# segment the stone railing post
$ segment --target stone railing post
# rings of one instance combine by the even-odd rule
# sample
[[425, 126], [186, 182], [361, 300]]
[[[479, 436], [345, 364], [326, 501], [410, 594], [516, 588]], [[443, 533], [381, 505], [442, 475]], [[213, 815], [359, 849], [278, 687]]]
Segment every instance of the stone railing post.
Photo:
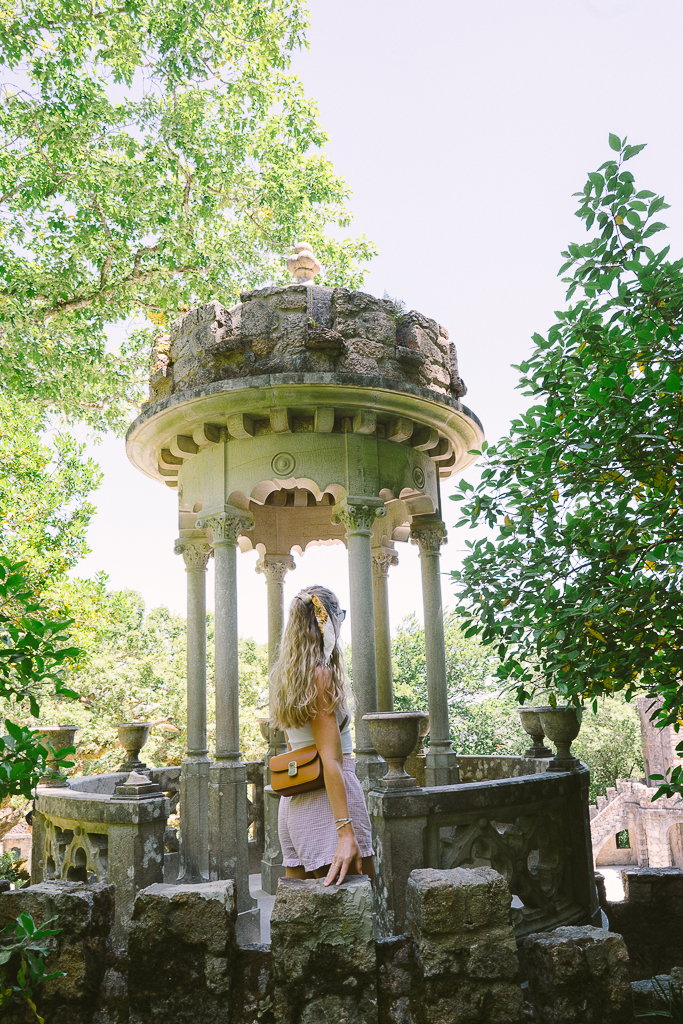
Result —
[[363, 715], [377, 712], [377, 677], [373, 596], [373, 573], [371, 548], [372, 528], [375, 519], [387, 515], [382, 498], [349, 496], [332, 517], [333, 521], [343, 523], [346, 529], [349, 568], [353, 682], [355, 701], [355, 738], [356, 772], [366, 793], [383, 772], [384, 763], [378, 755], [370, 739], [368, 724], [363, 719]]
[[[292, 555], [265, 554], [256, 566], [256, 572], [262, 572], [266, 579], [266, 587], [268, 594], [268, 669], [272, 668], [278, 658], [285, 618], [285, 577], [290, 570], [295, 568]], [[273, 897], [277, 891], [278, 879], [284, 877], [285, 871], [282, 865], [282, 854], [277, 828], [277, 820], [280, 797], [270, 789], [266, 789], [264, 796], [265, 816], [265, 844], [261, 866], [261, 888]], [[264, 768], [264, 777], [267, 787], [270, 783], [269, 760], [275, 753], [285, 749], [285, 741], [283, 732], [277, 732], [277, 752], [275, 748], [275, 733], [271, 724], [268, 730], [269, 743]], [[269, 688], [271, 719], [273, 711], [273, 685], [270, 681]]]
[[322, 879], [285, 879], [279, 885], [271, 919], [271, 942], [273, 981], [273, 1012], [275, 1021], [329, 1022], [352, 1021], [356, 1024], [377, 1024], [377, 956], [372, 924], [373, 893], [369, 878], [362, 876], [351, 876], [340, 886], [325, 887]]
[[183, 555], [187, 577], [187, 723], [186, 756], [182, 766], [180, 784], [180, 809], [182, 821], [180, 851], [181, 866], [180, 879], [187, 882], [199, 882], [208, 878], [208, 780], [210, 763], [208, 758], [206, 724], [206, 570], [210, 553], [210, 547], [206, 538], [180, 538], [175, 543], [175, 553]]
[[545, 1024], [620, 1024], [634, 1020], [633, 1000], [628, 967], [629, 955], [622, 935], [589, 925], [585, 926], [564, 926], [549, 932], [536, 933], [526, 937], [522, 945], [529, 987], [528, 996], [536, 1012], [536, 1019]]
[[494, 1021], [521, 1024], [524, 1020], [522, 989], [515, 980], [519, 969], [516, 941], [511, 920], [509, 889], [502, 875], [487, 866], [473, 869], [458, 868], [450, 870], [421, 869], [411, 873], [406, 892], [408, 926], [413, 939], [417, 967], [422, 977], [421, 1000], [431, 1020], [447, 1021], [451, 1024], [489, 1024]]
[[393, 679], [388, 589], [388, 579], [389, 567], [398, 565], [398, 554], [392, 547], [372, 548], [373, 586], [377, 678], [378, 712], [393, 712]]
[[224, 1024], [230, 1014], [238, 957], [236, 926], [236, 885], [232, 879], [192, 885], [154, 884], [141, 891], [136, 898], [128, 943], [128, 993], [131, 1023], [155, 1020], [198, 1024]]
[[237, 538], [241, 531], [253, 527], [253, 519], [243, 510], [226, 506], [218, 512], [206, 512], [198, 517], [196, 527], [211, 530], [215, 560], [215, 682], [216, 704], [216, 755], [209, 773], [208, 814], [209, 877], [211, 881], [231, 878], [236, 880], [238, 917], [237, 930], [240, 942], [260, 941], [259, 913], [256, 902], [249, 894], [248, 817], [246, 769], [239, 750], [239, 670], [236, 559]]
[[451, 744], [449, 722], [443, 608], [440, 574], [440, 549], [447, 537], [446, 526], [439, 518], [425, 517], [414, 517], [411, 527], [411, 540], [419, 546], [420, 554], [423, 596], [426, 665], [430, 727], [430, 739], [426, 759], [425, 773], [427, 786], [435, 786], [455, 784], [459, 781], [457, 759]]

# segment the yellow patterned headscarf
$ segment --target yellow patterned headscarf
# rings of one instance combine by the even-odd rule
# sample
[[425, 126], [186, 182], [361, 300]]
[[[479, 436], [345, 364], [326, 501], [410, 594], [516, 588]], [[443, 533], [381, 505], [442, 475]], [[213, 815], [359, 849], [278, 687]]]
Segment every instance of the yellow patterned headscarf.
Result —
[[318, 627], [321, 633], [323, 641], [323, 651], [325, 664], [328, 664], [337, 640], [336, 633], [331, 617], [321, 601], [317, 596], [306, 593], [302, 593], [298, 595], [305, 604], [313, 604]]

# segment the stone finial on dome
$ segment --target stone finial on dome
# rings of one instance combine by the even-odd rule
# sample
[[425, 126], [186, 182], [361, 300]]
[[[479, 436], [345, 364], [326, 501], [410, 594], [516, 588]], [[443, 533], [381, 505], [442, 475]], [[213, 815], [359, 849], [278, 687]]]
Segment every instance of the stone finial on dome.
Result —
[[322, 266], [314, 254], [312, 247], [309, 243], [303, 242], [294, 245], [293, 254], [287, 257], [287, 268], [294, 277], [297, 284], [309, 284], [313, 282], [314, 277], [322, 271]]

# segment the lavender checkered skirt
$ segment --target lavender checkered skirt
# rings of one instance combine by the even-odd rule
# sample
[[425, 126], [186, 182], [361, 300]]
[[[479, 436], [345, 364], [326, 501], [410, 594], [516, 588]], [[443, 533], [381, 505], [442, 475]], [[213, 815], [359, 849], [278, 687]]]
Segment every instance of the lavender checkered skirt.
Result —
[[[312, 872], [331, 863], [334, 857], [338, 840], [333, 814], [326, 790], [322, 789], [291, 797], [281, 797], [279, 805], [278, 829], [284, 867], [297, 867], [303, 865], [306, 871]], [[373, 855], [371, 827], [362, 789], [354, 770], [354, 759], [350, 756], [343, 756], [343, 768], [349, 813], [362, 858]]]

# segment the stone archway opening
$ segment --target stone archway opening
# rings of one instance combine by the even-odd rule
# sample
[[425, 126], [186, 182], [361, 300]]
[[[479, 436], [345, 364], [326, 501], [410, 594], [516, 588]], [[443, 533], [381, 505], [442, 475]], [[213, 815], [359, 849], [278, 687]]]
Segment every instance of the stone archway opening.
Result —
[[637, 864], [635, 837], [634, 831], [626, 827], [610, 835], [600, 848], [596, 858], [596, 867], [631, 864]]

